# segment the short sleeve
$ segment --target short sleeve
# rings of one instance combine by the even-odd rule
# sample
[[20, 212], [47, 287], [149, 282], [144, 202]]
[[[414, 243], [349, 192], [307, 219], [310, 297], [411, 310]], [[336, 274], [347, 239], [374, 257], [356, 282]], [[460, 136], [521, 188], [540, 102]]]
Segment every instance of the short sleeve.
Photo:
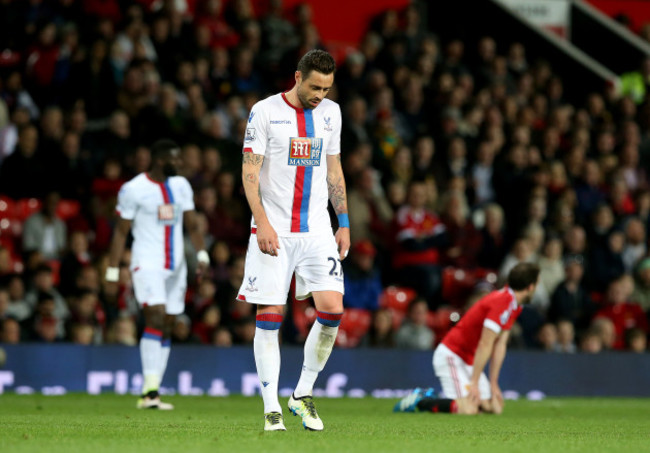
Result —
[[131, 184], [125, 183], [127, 184], [123, 184], [119, 191], [117, 203], [116, 210], [120, 217], [127, 220], [134, 220], [137, 209], [137, 204], [135, 196], [135, 192]]
[[510, 305], [511, 299], [503, 299], [494, 304], [494, 305], [490, 310], [484, 321], [483, 326], [492, 330], [497, 334], [504, 330], [508, 330], [511, 326], [510, 320], [513, 315]]
[[267, 144], [266, 115], [265, 109], [258, 103], [256, 103], [251, 110], [247, 121], [244, 139], [243, 142], [243, 153], [250, 152], [256, 154], [265, 155]]
[[181, 176], [179, 187], [179, 203], [183, 212], [187, 211], [191, 211], [195, 209], [192, 187], [187, 179]]
[[335, 109], [333, 109], [332, 120], [332, 126], [333, 130], [330, 138], [326, 152], [327, 155], [335, 155], [341, 153], [341, 138], [342, 120], [340, 108], [338, 104], [335, 104]]

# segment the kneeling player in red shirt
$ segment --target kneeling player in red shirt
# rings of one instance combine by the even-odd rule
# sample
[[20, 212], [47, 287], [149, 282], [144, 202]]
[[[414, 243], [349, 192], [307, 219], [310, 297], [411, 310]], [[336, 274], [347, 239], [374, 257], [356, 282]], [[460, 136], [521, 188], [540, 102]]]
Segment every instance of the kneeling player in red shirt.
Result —
[[[413, 412], [417, 411], [474, 414], [481, 412], [500, 414], [504, 407], [503, 397], [498, 384], [499, 375], [505, 356], [510, 329], [521, 312], [523, 304], [529, 303], [537, 285], [540, 270], [536, 264], [520, 263], [509, 272], [507, 285], [503, 289], [491, 292], [472, 306], [455, 327], [451, 329], [434, 352], [433, 361], [434, 370], [441, 383], [444, 394], [447, 398], [437, 398], [432, 389], [427, 390], [417, 389], [397, 403], [394, 412]], [[489, 380], [483, 370], [490, 360]]]

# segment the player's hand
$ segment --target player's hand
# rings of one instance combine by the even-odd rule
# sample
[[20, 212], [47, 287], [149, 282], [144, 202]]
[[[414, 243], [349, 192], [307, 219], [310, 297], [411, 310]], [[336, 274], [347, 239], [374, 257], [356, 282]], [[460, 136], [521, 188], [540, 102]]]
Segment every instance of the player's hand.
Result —
[[277, 256], [278, 252], [280, 248], [278, 236], [272, 226], [268, 223], [264, 225], [258, 225], [256, 234], [257, 238], [258, 246], [261, 252], [273, 256]]
[[344, 260], [347, 256], [351, 245], [350, 240], [350, 232], [349, 228], [338, 228], [338, 229], [335, 235], [335, 239], [340, 255], [340, 261]]
[[504, 401], [502, 393], [500, 387], [497, 385], [493, 385], [491, 386], [491, 390], [492, 398], [494, 399], [502, 406], [504, 405]]
[[468, 397], [471, 403], [477, 405], [481, 404], [480, 403], [480, 394], [478, 386], [478, 384], [471, 384], [467, 387], [468, 389]]

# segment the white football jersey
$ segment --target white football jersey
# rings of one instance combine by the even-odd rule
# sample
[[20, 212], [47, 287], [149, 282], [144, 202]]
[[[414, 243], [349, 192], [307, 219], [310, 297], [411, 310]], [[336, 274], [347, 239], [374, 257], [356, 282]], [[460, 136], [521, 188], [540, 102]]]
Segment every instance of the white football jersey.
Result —
[[153, 180], [144, 172], [122, 185], [118, 195], [117, 213], [124, 219], [132, 220], [132, 233], [134, 238], [132, 249], [131, 269], [162, 269], [177, 270], [184, 264], [183, 231], [183, 213], [190, 210], [194, 210], [193, 191], [188, 181], [183, 177], [177, 176], [168, 178], [163, 184]]
[[337, 103], [324, 98], [315, 109], [298, 109], [290, 104], [283, 92], [256, 103], [251, 110], [244, 140], [244, 153], [249, 152], [265, 156], [260, 175], [262, 203], [271, 224], [279, 236], [309, 236], [332, 230], [328, 212], [327, 163], [325, 155], [340, 154], [341, 111]]

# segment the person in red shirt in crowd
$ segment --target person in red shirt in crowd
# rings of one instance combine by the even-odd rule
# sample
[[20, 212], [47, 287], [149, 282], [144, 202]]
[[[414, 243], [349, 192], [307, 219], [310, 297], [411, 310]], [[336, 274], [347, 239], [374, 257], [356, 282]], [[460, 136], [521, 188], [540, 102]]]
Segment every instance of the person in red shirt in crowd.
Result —
[[409, 185], [407, 204], [398, 210], [394, 220], [396, 247], [392, 266], [397, 270], [399, 283], [405, 286], [415, 289], [431, 306], [435, 306], [435, 297], [441, 285], [441, 249], [446, 248], [448, 242], [445, 225], [441, 221], [436, 214], [425, 207], [427, 203], [427, 187], [424, 181], [415, 180]]
[[[476, 302], [461, 319], [447, 334], [434, 352], [433, 365], [435, 373], [440, 381], [446, 398], [437, 398], [433, 389], [423, 390], [418, 388], [397, 403], [394, 412], [445, 412], [467, 414], [475, 414], [481, 412], [500, 414], [504, 406], [503, 398], [498, 382], [501, 367], [505, 358], [510, 329], [521, 312], [524, 305], [530, 302], [539, 280], [540, 268], [534, 263], [518, 263], [508, 274], [507, 286], [499, 290], [491, 292]], [[489, 380], [483, 370], [490, 360]]]
[[607, 301], [606, 306], [597, 312], [594, 319], [603, 318], [607, 318], [613, 322], [615, 329], [616, 337], [613, 347], [616, 351], [625, 349], [625, 335], [628, 330], [633, 329], [639, 329], [648, 334], [648, 324], [647, 319], [643, 310], [637, 303], [629, 302], [628, 299], [631, 295], [633, 287], [633, 283], [628, 275], [624, 275], [610, 283], [607, 292]]

